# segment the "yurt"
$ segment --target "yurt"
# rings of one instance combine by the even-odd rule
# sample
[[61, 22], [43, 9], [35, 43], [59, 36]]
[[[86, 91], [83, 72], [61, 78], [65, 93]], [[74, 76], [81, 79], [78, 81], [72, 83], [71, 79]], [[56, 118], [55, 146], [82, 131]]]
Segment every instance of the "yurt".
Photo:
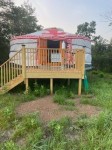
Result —
[[[25, 45], [26, 48], [33, 48], [38, 49], [43, 48], [50, 49], [48, 48], [63, 49], [68, 49], [74, 51], [77, 49], [81, 49], [84, 48], [85, 50], [85, 68], [87, 69], [91, 69], [92, 64], [91, 63], [92, 58], [91, 53], [91, 42], [89, 38], [82, 36], [69, 33], [65, 32], [61, 29], [60, 28], [56, 28], [52, 27], [54, 28], [49, 28], [29, 34], [18, 36], [12, 37], [11, 41], [10, 42], [10, 57], [11, 57], [18, 51], [22, 48], [22, 45]], [[61, 55], [57, 54], [56, 59], [54, 57], [56, 56], [52, 55], [52, 60], [50, 61], [60, 61], [60, 56]], [[32, 58], [35, 59], [35, 64], [38, 65], [38, 53], [36, 54], [35, 52], [35, 57]], [[29, 58], [27, 54], [26, 59], [26, 65]]]

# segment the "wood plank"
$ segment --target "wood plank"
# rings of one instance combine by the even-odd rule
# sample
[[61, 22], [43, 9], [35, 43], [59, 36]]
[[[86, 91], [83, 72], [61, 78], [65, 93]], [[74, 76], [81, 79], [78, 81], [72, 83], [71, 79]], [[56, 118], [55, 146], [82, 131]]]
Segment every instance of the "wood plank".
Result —
[[28, 94], [28, 86], [29, 88], [28, 82], [28, 78], [24, 79], [26, 80], [25, 83], [26, 91]]
[[82, 81], [82, 79], [79, 79], [79, 83], [78, 90], [78, 94], [80, 97], [81, 93]]
[[82, 78], [82, 76], [81, 72], [74, 72], [76, 73], [72, 72], [66, 72], [62, 71], [64, 72], [58, 72], [60, 71], [56, 72], [58, 71], [50, 72], [51, 71], [45, 72], [30, 72], [30, 71], [26, 73], [26, 78], [54, 78], [67, 79], [65, 78], [77, 79]]
[[53, 78], [50, 78], [50, 92], [52, 96], [53, 93]]

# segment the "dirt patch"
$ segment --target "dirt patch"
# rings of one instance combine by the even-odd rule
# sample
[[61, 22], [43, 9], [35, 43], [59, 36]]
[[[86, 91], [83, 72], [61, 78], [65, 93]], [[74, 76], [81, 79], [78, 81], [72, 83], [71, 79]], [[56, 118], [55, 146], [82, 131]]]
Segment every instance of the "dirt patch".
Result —
[[87, 116], [91, 116], [98, 115], [100, 111], [101, 110], [97, 107], [89, 105], [86, 105], [80, 104], [80, 99], [74, 99], [76, 105], [74, 107], [77, 109], [71, 110], [73, 111], [69, 110], [61, 109], [64, 107], [53, 102], [53, 97], [51, 96], [46, 96], [48, 97], [41, 98], [34, 101], [22, 103], [19, 107], [17, 107], [16, 111], [18, 115], [24, 115], [29, 113], [38, 112], [39, 112], [40, 118], [44, 121], [48, 121], [52, 120], [59, 119], [66, 116], [74, 118], [78, 117], [79, 115], [86, 114]]
[[11, 129], [9, 130], [4, 131], [2, 132], [1, 130], [0, 135], [1, 135], [0, 138], [0, 143], [7, 142], [5, 141], [9, 140], [14, 131]]

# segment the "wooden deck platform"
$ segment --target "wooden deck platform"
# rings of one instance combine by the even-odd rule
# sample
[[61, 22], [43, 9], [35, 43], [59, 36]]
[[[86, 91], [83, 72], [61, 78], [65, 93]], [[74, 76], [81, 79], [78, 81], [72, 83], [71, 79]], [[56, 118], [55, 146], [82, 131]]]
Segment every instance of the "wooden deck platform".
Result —
[[83, 77], [81, 71], [70, 69], [72, 70], [65, 69], [67, 70], [48, 70], [34, 69], [30, 69], [27, 71], [26, 69], [26, 78], [51, 78], [56, 79], [54, 78], [67, 79], [77, 79], [82, 78], [83, 80]]
[[[50, 79], [50, 83], [51, 95], [53, 92], [53, 79], [79, 79], [79, 84], [78, 93], [80, 96], [81, 92], [81, 83], [83, 78], [84, 80], [85, 53], [84, 49], [71, 50], [63, 49], [65, 50], [59, 49], [60, 50], [50, 49], [28, 49], [23, 46], [21, 50], [18, 52], [11, 58], [3, 64], [0, 67], [0, 91], [3, 91], [4, 88], [7, 88], [7, 91], [14, 87], [21, 82], [25, 81], [26, 87], [27, 90], [28, 86], [28, 79], [32, 78], [45, 79], [43, 78]], [[13, 84], [14, 79], [16, 82], [16, 84]], [[18, 77], [19, 75], [19, 79]]]

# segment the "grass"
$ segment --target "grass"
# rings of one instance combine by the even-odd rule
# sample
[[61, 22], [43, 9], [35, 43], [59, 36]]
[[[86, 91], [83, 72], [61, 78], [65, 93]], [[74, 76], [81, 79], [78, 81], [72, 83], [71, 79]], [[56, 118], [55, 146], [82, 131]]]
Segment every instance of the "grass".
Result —
[[61, 105], [74, 106], [75, 106], [75, 101], [72, 99], [76, 97], [75, 96], [73, 92], [72, 91], [68, 91], [65, 87], [63, 87], [61, 88], [55, 92], [53, 99], [55, 103], [57, 103]]
[[91, 71], [89, 74], [90, 86], [89, 93], [92, 93], [93, 96], [91, 98], [89, 97], [84, 96], [84, 97], [82, 96], [81, 102], [84, 104], [89, 104], [102, 107], [105, 109], [111, 109], [112, 111], [112, 93], [111, 95], [112, 91], [111, 93], [112, 87], [112, 75], [108, 74], [105, 73], [103, 78], [98, 76], [100, 75], [98, 74], [93, 75]]
[[89, 149], [89, 150], [98, 149], [100, 150], [104, 149], [111, 150], [112, 144], [111, 137], [112, 139], [112, 112], [106, 111], [108, 112], [102, 112], [97, 118], [87, 119], [83, 119], [78, 121], [77, 124], [82, 130], [81, 135], [81, 137], [79, 141], [78, 142], [78, 146], [79, 148], [84, 150]]
[[[39, 95], [36, 86], [35, 89], [35, 93], [30, 92], [29, 94], [23, 93], [25, 94], [10, 94], [0, 95], [0, 143], [0, 149], [3, 150], [61, 150], [101, 150], [111, 150], [112, 146], [112, 91], [111, 93], [112, 85], [112, 75], [110, 74], [95, 72], [89, 72], [88, 76], [89, 78], [89, 90], [88, 94], [83, 93], [81, 99], [81, 103], [93, 105], [101, 107], [103, 111], [97, 116], [90, 118], [87, 117], [86, 114], [80, 116], [76, 119], [74, 121], [67, 117], [61, 119], [57, 121], [55, 119], [47, 124], [42, 123], [37, 113], [24, 116], [20, 116], [22, 117], [17, 116], [15, 112], [15, 108], [21, 103], [26, 101], [30, 101], [34, 99], [38, 96], [44, 96], [47, 90], [42, 86]], [[70, 110], [74, 109], [75, 103], [73, 99], [75, 97], [72, 86], [68, 89], [63, 86], [55, 91], [54, 100], [57, 103], [64, 105], [65, 109]], [[23, 140], [23, 144], [19, 144], [19, 140]]]

